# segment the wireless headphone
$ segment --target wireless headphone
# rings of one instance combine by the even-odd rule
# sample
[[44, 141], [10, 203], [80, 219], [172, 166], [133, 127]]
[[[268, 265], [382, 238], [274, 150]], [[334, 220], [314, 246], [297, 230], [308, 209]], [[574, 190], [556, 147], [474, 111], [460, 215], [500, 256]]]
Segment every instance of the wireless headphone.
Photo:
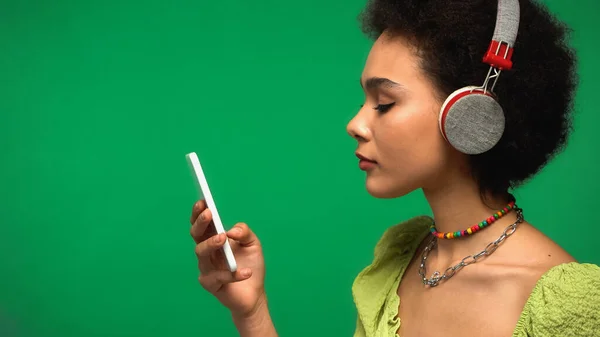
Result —
[[496, 145], [504, 133], [505, 123], [504, 113], [493, 92], [494, 88], [502, 70], [510, 70], [513, 64], [511, 60], [519, 26], [520, 9], [518, 0], [499, 0], [495, 30], [490, 44], [486, 53], [483, 58], [483, 62], [491, 66], [482, 86], [470, 86], [459, 89], [448, 96], [441, 108], [439, 119], [439, 126], [442, 134], [446, 141], [459, 151], [466, 154], [480, 154], [490, 150]]

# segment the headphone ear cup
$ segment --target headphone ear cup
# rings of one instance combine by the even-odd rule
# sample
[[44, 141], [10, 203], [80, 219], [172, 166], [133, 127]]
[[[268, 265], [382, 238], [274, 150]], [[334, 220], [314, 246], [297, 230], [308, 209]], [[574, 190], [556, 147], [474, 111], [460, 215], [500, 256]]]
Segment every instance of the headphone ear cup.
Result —
[[504, 132], [505, 124], [505, 119], [503, 109], [493, 96], [489, 93], [482, 90], [477, 87], [466, 87], [458, 90], [453, 93], [447, 98], [442, 107], [439, 119], [439, 125], [443, 136], [454, 148], [463, 153], [473, 155], [483, 153], [493, 148], [501, 138]]

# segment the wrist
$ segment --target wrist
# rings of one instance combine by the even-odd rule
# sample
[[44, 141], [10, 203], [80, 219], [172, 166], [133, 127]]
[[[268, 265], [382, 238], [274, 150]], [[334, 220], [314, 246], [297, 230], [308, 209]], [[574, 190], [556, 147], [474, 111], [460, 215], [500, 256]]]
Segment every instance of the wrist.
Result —
[[233, 321], [241, 337], [252, 337], [256, 336], [267, 337], [277, 337], [277, 335], [268, 308], [266, 296], [264, 294], [257, 302], [257, 304], [253, 310], [249, 312], [240, 314], [232, 314]]

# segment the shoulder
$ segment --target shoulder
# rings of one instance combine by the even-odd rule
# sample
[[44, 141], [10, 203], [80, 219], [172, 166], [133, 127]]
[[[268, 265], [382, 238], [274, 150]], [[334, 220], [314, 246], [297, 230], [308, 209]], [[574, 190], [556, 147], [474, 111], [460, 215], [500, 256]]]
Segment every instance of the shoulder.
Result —
[[383, 234], [374, 249], [374, 262], [396, 258], [400, 256], [405, 256], [417, 247], [426, 235], [432, 222], [431, 218], [426, 216], [418, 216], [388, 228]]
[[355, 336], [373, 335], [378, 331], [393, 331], [399, 324], [397, 317], [398, 299], [395, 295], [399, 279], [411, 260], [417, 248], [429, 232], [429, 227], [432, 222], [431, 217], [419, 216], [390, 227], [382, 235], [375, 247], [373, 261], [360, 272], [355, 279], [352, 286], [352, 292], [358, 315]]
[[382, 277], [381, 273], [387, 274], [387, 269], [385, 266], [391, 262], [395, 266], [395, 270], [404, 265], [409, 263], [417, 247], [427, 234], [431, 223], [431, 218], [424, 216], [418, 216], [388, 228], [383, 234], [375, 246], [373, 259], [370, 265], [366, 266], [357, 277], [355, 282], [371, 276], [377, 275], [378, 279]]
[[520, 332], [536, 336], [567, 335], [575, 334], [579, 336], [593, 336], [600, 331], [600, 267], [594, 264], [569, 262], [552, 267], [539, 279], [527, 301], [517, 327]]

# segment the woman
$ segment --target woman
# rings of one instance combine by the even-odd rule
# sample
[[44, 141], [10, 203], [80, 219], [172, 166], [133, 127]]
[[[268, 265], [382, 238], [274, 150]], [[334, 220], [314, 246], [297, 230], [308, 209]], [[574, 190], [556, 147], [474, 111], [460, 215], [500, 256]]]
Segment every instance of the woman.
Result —
[[[565, 144], [570, 128], [572, 100], [576, 83], [574, 54], [565, 42], [567, 29], [548, 13], [546, 8], [532, 0], [512, 1], [474, 0], [371, 0], [362, 16], [364, 31], [375, 39], [360, 80], [366, 95], [365, 104], [347, 126], [348, 133], [356, 139], [360, 168], [366, 171], [366, 189], [376, 198], [400, 197], [416, 189], [422, 189], [431, 208], [434, 217], [417, 217], [388, 229], [377, 245], [373, 262], [358, 275], [352, 288], [358, 312], [356, 336], [600, 336], [600, 266], [576, 263], [573, 257], [528, 223], [509, 191], [537, 173]], [[197, 244], [201, 285], [231, 310], [233, 320], [241, 336], [277, 336], [270, 317], [263, 285], [264, 265], [259, 240], [245, 224], [238, 224], [226, 234], [214, 235], [209, 225], [212, 215], [202, 200], [193, 206], [191, 233]], [[240, 269], [234, 273], [227, 272], [219, 249], [227, 238], [231, 241]], [[472, 85], [482, 86], [483, 92], [469, 91], [474, 100], [445, 102], [456, 89]], [[514, 28], [516, 40], [492, 46], [483, 63], [482, 58], [497, 30], [504, 29], [505, 37]], [[487, 97], [494, 91], [501, 110]]]

